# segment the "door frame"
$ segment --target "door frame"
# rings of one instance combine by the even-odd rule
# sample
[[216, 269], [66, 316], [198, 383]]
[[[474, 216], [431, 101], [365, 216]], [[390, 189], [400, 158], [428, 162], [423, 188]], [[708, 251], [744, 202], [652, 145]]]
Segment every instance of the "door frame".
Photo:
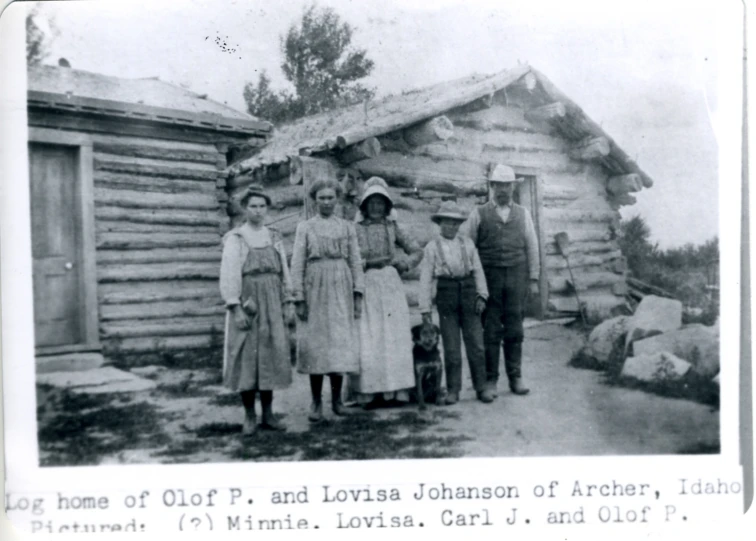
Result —
[[536, 230], [540, 260], [539, 287], [539, 310], [538, 319], [544, 319], [548, 309], [548, 299], [549, 293], [547, 272], [546, 271], [545, 234], [542, 207], [542, 178], [537, 169], [530, 167], [512, 166], [516, 176], [529, 177], [533, 180], [528, 182], [531, 205], [532, 219]]
[[94, 215], [93, 148], [92, 138], [87, 134], [34, 127], [29, 127], [28, 142], [74, 147], [76, 151], [77, 163], [79, 207], [77, 229], [80, 235], [81, 262], [79, 290], [80, 297], [82, 333], [83, 339], [81, 344], [41, 347], [35, 347], [37, 355], [49, 355], [61, 353], [88, 351], [100, 351], [99, 326], [97, 292], [96, 253]]

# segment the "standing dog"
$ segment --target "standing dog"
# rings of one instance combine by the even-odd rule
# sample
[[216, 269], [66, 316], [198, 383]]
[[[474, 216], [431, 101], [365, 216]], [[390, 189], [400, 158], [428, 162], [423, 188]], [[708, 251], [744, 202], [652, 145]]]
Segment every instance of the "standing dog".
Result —
[[438, 347], [439, 337], [439, 327], [429, 323], [423, 323], [412, 328], [412, 333], [414, 345], [413, 350], [413, 357], [416, 386], [414, 393], [421, 410], [426, 409], [426, 403], [434, 403], [439, 406], [445, 403], [445, 398], [442, 386], [443, 365]]

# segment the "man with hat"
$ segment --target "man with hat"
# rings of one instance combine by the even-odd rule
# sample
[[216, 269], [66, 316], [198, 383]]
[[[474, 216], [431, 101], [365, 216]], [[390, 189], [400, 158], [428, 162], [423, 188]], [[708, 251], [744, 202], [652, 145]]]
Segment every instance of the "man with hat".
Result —
[[511, 167], [499, 164], [493, 168], [489, 179], [492, 198], [486, 203], [473, 210], [467, 220], [460, 228], [460, 232], [470, 237], [477, 247], [486, 278], [489, 295], [483, 318], [487, 387], [496, 397], [496, 387], [499, 376], [499, 351], [503, 339], [505, 366], [511, 391], [517, 395], [526, 395], [530, 390], [523, 385], [521, 371], [524, 311], [527, 294], [537, 295], [540, 264], [537, 238], [532, 219], [528, 210], [512, 201], [516, 184], [523, 179], [518, 178]]
[[434, 297], [439, 316], [440, 329], [443, 346], [447, 389], [446, 404], [454, 404], [460, 399], [462, 362], [461, 343], [463, 339], [474, 386], [478, 399], [486, 404], [493, 401], [493, 394], [486, 389], [484, 348], [481, 315], [485, 308], [488, 295], [485, 277], [477, 251], [471, 239], [457, 233], [466, 216], [455, 202], [447, 201], [442, 204], [440, 209], [430, 217], [440, 228], [440, 235], [431, 240], [425, 247], [421, 268], [419, 303], [424, 322], [431, 323], [431, 308]]

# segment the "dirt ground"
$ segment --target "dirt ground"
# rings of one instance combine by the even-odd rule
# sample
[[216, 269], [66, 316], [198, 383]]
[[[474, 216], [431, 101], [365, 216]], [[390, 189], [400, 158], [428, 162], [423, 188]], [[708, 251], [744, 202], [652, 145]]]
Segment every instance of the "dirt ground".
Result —
[[466, 387], [457, 406], [431, 407], [424, 416], [412, 405], [366, 412], [356, 407], [348, 418], [333, 418], [327, 408], [328, 421], [313, 428], [306, 418], [310, 400], [307, 377], [295, 373], [293, 387], [276, 393], [273, 406], [289, 429], [284, 433], [258, 432], [251, 440], [239, 437], [243, 412], [238, 396], [220, 386], [220, 368], [196, 370], [166, 369], [149, 376], [157, 382], [157, 389], [135, 393], [100, 395], [74, 395], [37, 387], [41, 465], [228, 462], [246, 460], [262, 461], [507, 456], [561, 456], [715, 453], [719, 452], [719, 409], [686, 399], [670, 398], [606, 383], [604, 373], [568, 366], [569, 359], [582, 346], [582, 334], [565, 326], [548, 324], [526, 330], [523, 371], [531, 393], [523, 398], [510, 393], [505, 382], [500, 382], [499, 397], [492, 405], [477, 402], [465, 370]]

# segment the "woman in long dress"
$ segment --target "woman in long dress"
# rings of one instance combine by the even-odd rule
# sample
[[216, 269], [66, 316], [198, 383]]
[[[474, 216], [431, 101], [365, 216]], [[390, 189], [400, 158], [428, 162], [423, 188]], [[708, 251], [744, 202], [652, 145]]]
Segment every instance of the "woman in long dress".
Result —
[[243, 435], [252, 435], [256, 430], [255, 396], [259, 393], [262, 409], [261, 429], [284, 430], [284, 426], [276, 419], [272, 411], [273, 391], [289, 387], [292, 380], [289, 344], [285, 320], [293, 317], [290, 294], [290, 281], [285, 252], [279, 233], [262, 225], [271, 199], [261, 190], [254, 186], [246, 191], [240, 201], [246, 219], [243, 224], [227, 233], [224, 238], [220, 277], [221, 294], [227, 306], [223, 380], [228, 389], [240, 392], [245, 414], [242, 431]]
[[[399, 271], [405, 271], [417, 265], [422, 257], [422, 250], [406, 234], [397, 221], [392, 199], [384, 179], [373, 177], [365, 183], [365, 190], [360, 202], [356, 230], [365, 272], [365, 287], [363, 312], [360, 322], [360, 373], [350, 377], [350, 389], [356, 393], [356, 400], [367, 409], [378, 407], [394, 399], [400, 400], [408, 398], [405, 391], [415, 386], [412, 351], [413, 345], [412, 341], [409, 309]], [[409, 255], [409, 263], [397, 256], [397, 245]]]
[[299, 321], [297, 333], [297, 368], [300, 373], [309, 374], [312, 397], [311, 411], [308, 417], [312, 423], [323, 420], [322, 401], [323, 376], [328, 374], [331, 384], [332, 412], [337, 415], [345, 415], [341, 394], [344, 374], [357, 372], [359, 368], [359, 337], [355, 320], [360, 317], [362, 304], [363, 272], [354, 224], [335, 216], [334, 212], [338, 197], [342, 191], [341, 186], [335, 181], [316, 181], [307, 195], [315, 202], [318, 214], [312, 218], [299, 224], [296, 231], [291, 270], [296, 312]]

